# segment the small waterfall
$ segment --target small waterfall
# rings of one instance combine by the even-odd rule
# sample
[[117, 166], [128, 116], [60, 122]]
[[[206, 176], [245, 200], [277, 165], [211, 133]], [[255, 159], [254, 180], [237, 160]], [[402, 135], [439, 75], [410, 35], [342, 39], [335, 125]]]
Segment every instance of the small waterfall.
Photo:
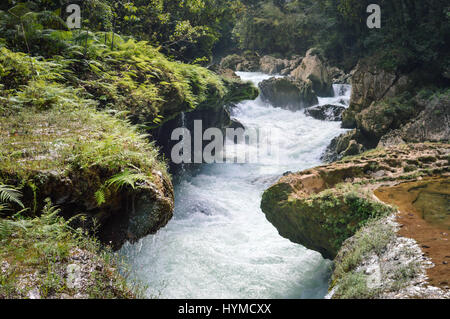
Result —
[[334, 96], [332, 97], [318, 97], [319, 102], [318, 105], [327, 105], [325, 104], [337, 105], [341, 106], [348, 107], [351, 95], [351, 85], [345, 84], [333, 84], [333, 88]]

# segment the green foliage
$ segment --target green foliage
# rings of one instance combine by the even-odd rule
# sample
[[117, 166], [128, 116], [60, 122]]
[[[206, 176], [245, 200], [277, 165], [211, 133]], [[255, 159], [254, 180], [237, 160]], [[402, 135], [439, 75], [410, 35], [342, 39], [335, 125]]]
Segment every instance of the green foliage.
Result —
[[11, 186], [0, 184], [0, 213], [8, 208], [7, 203], [14, 203], [18, 205], [23, 208], [24, 208], [24, 206], [21, 200], [22, 195], [20, 191]]
[[136, 169], [131, 170], [125, 169], [124, 171], [115, 175], [106, 181], [105, 186], [108, 188], [112, 188], [116, 191], [125, 186], [129, 186], [134, 189], [136, 188], [136, 184], [139, 182], [149, 183], [151, 181], [148, 176], [140, 172]]
[[369, 15], [366, 11], [368, 5], [374, 2], [367, 0], [305, 0], [283, 1], [266, 0], [254, 2], [242, 0], [246, 6], [240, 15], [233, 32], [241, 48], [259, 51], [265, 53], [280, 53], [285, 56], [291, 54], [303, 54], [309, 47], [320, 47], [333, 64], [349, 69], [353, 67], [360, 57], [377, 55], [377, 64], [386, 69], [406, 71], [425, 66], [427, 71], [439, 75], [448, 68], [448, 53], [450, 26], [450, 8], [445, 1], [435, 0], [425, 3], [419, 0], [382, 0], [377, 2], [381, 8], [381, 29], [369, 29], [366, 25], [366, 20]]
[[95, 192], [95, 196], [97, 203], [99, 206], [106, 202], [107, 198], [107, 194], [111, 192], [118, 192], [121, 188], [128, 187], [135, 189], [144, 185], [148, 185], [152, 182], [152, 178], [147, 174], [142, 173], [138, 168], [134, 167], [131, 169], [125, 168], [123, 171], [115, 175], [110, 178]]
[[310, 205], [318, 205], [321, 212], [325, 218], [322, 224], [323, 229], [331, 234], [333, 239], [332, 245], [337, 251], [341, 246], [344, 241], [369, 222], [378, 218], [385, 216], [393, 211], [390, 207], [376, 201], [370, 198], [370, 194], [362, 192], [356, 185], [346, 184], [339, 184], [333, 189], [326, 190], [310, 197], [309, 202]]
[[352, 272], [343, 278], [339, 283], [339, 287], [333, 296], [333, 297], [341, 299], [371, 299], [376, 298], [377, 289], [369, 289], [367, 285], [367, 276], [362, 273], [356, 273]]
[[395, 236], [395, 231], [393, 227], [379, 220], [373, 220], [364, 227], [359, 230], [346, 245], [350, 247], [344, 250], [338, 255], [336, 260], [338, 260], [333, 276], [333, 282], [336, 282], [342, 278], [348, 273], [352, 272], [361, 262], [367, 254], [374, 253], [380, 256], [386, 249], [386, 247], [392, 240]]
[[164, 53], [169, 54], [179, 60], [186, 62], [196, 61], [200, 58], [210, 61], [214, 48], [221, 50], [231, 46], [231, 33], [237, 14], [242, 7], [239, 0], [150, 0], [137, 0], [123, 4], [110, 0], [111, 5], [114, 9], [116, 28], [123, 34], [131, 34], [140, 39], [148, 41], [155, 45], [160, 45]]
[[[97, 189], [109, 178], [129, 167], [133, 167], [146, 175], [146, 180], [151, 180], [154, 173], [158, 171], [167, 176], [166, 165], [159, 158], [158, 150], [146, 135], [124, 118], [125, 112], [97, 110], [98, 103], [92, 99], [83, 87], [76, 88], [69, 86], [66, 77], [71, 75], [68, 61], [33, 59], [34, 75], [29, 63], [29, 56], [12, 52], [5, 48], [0, 48], [4, 54], [0, 59], [0, 69], [9, 74], [14, 74], [19, 81], [7, 82], [8, 76], [3, 77], [8, 84], [8, 90], [0, 90], [0, 112], [2, 116], [0, 120], [0, 176], [6, 182], [23, 184], [28, 190], [30, 185], [39, 184], [39, 178], [35, 173], [50, 171], [61, 175], [87, 174], [91, 193], [85, 196], [94, 196]], [[36, 190], [32, 188], [35, 202]], [[32, 211], [35, 212], [37, 208], [35, 203]], [[155, 51], [156, 55], [162, 59], [161, 55]], [[94, 174], [100, 174], [100, 180]], [[96, 200], [102, 202], [101, 197]]]
[[[0, 298], [26, 298], [31, 290], [37, 290], [41, 298], [60, 298], [65, 295], [73, 296], [77, 293], [81, 293], [90, 298], [133, 298], [143, 296], [141, 287], [126, 283], [126, 278], [119, 275], [116, 269], [121, 265], [121, 261], [116, 258], [110, 250], [101, 247], [98, 241], [90, 236], [82, 229], [75, 229], [70, 226], [71, 220], [67, 221], [58, 215], [60, 211], [47, 200], [40, 217], [31, 218], [25, 218], [18, 215], [11, 219], [0, 219], [0, 259], [9, 266], [0, 272]], [[66, 274], [69, 264], [78, 263], [73, 257], [76, 253], [81, 253], [88, 257], [87, 261], [93, 265], [93, 271], [85, 273], [83, 288], [76, 289], [68, 287]]]

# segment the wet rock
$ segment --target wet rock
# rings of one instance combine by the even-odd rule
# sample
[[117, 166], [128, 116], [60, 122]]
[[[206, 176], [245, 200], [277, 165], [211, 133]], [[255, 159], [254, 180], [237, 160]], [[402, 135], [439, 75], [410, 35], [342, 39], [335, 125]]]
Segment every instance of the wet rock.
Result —
[[342, 159], [343, 157], [352, 155], [356, 155], [374, 146], [370, 142], [357, 128], [348, 132], [342, 134], [337, 137], [333, 138], [329, 145], [323, 154], [322, 153], [321, 159], [326, 162], [331, 162]]
[[231, 124], [227, 127], [231, 128], [236, 129], [242, 128], [240, 129], [245, 129], [245, 127], [239, 120], [235, 119], [231, 119]]
[[317, 53], [317, 50], [313, 49], [307, 50], [306, 56], [302, 60], [301, 64], [294, 70], [290, 74], [294, 79], [304, 81], [302, 82], [311, 83], [312, 88], [317, 95], [322, 96], [333, 96], [332, 82], [328, 73], [328, 70], [325, 64], [322, 60]]
[[305, 109], [305, 114], [312, 117], [316, 119], [330, 121], [341, 121], [342, 119], [342, 114], [345, 109], [343, 106], [327, 104], [327, 105], [316, 106]]
[[276, 78], [275, 77], [262, 81], [259, 85], [261, 92], [261, 98], [266, 101], [270, 102], [274, 106], [294, 110], [301, 109], [318, 103], [318, 100], [312, 89], [312, 86], [310, 82], [308, 83], [290, 78], [282, 77], [284, 78]]

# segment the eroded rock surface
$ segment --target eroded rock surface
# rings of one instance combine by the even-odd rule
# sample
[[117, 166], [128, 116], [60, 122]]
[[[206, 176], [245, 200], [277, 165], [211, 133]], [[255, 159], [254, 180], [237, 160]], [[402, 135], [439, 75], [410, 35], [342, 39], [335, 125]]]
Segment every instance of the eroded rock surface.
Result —
[[274, 106], [294, 110], [296, 110], [311, 106], [318, 103], [317, 97], [312, 88], [311, 82], [307, 83], [307, 82], [295, 80], [287, 77], [279, 78], [272, 77], [272, 78], [262, 81], [259, 85], [262, 99], [269, 102]]
[[332, 82], [329, 74], [328, 69], [325, 64], [319, 56], [314, 48], [308, 50], [300, 65], [296, 69], [292, 71], [290, 75], [297, 80], [301, 80], [307, 83], [311, 83], [313, 89], [317, 95], [322, 96], [332, 96], [333, 92], [332, 87]]
[[[393, 187], [406, 181], [411, 182], [438, 178], [448, 184], [450, 176], [449, 167], [450, 144], [436, 143], [418, 143], [375, 149], [359, 155], [347, 157], [340, 161], [299, 172], [287, 174], [263, 193], [261, 207], [267, 218], [277, 229], [281, 235], [308, 248], [320, 251], [325, 258], [335, 258], [336, 267], [330, 295], [336, 298], [376, 298], [393, 297], [400, 298], [425, 296], [439, 298], [449, 297], [445, 284], [431, 283], [440, 287], [430, 287], [428, 268], [433, 267], [433, 263], [444, 262], [435, 258], [424, 259], [417, 243], [423, 240], [413, 232], [407, 233], [397, 233], [400, 227], [392, 223], [390, 229], [379, 230], [387, 225], [386, 218], [395, 218], [400, 225], [407, 223], [400, 218], [402, 212], [390, 207], [391, 202], [384, 203], [374, 196], [374, 191], [382, 187]], [[427, 200], [427, 210], [434, 208], [431, 200]]]
[[345, 128], [352, 128], [356, 127], [356, 114], [369, 107], [372, 103], [377, 102], [387, 97], [393, 97], [406, 89], [410, 84], [410, 79], [406, 76], [400, 76], [394, 73], [388, 72], [376, 66], [373, 62], [367, 61], [360, 61], [353, 72], [351, 83], [352, 85], [352, 94], [349, 108], [344, 113], [342, 126]]
[[341, 121], [342, 119], [342, 114], [345, 109], [345, 107], [337, 105], [325, 104], [327, 105], [323, 105], [312, 107], [305, 109], [305, 114], [310, 116], [316, 119], [330, 121]]

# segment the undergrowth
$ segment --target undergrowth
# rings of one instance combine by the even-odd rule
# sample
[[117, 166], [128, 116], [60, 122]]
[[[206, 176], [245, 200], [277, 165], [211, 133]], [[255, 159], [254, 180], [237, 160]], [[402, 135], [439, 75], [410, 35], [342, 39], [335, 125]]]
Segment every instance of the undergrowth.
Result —
[[[140, 283], [128, 281], [126, 277], [119, 274], [117, 268], [124, 269], [124, 263], [107, 248], [101, 246], [99, 242], [80, 228], [75, 229], [70, 226], [72, 220], [66, 220], [58, 215], [60, 211], [48, 200], [40, 216], [33, 218], [24, 217], [19, 213], [8, 219], [0, 219], [0, 258], [2, 262], [0, 266], [0, 298], [134, 298], [143, 297], [144, 288]], [[75, 278], [70, 277], [70, 267], [80, 269]], [[75, 285], [72, 280], [79, 280]]]

